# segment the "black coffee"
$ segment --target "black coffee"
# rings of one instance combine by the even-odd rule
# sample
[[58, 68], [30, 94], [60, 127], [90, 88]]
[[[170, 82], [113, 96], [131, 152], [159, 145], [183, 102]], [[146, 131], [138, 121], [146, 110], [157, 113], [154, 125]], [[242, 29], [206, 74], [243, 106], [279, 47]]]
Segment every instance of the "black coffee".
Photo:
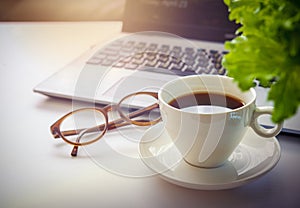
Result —
[[168, 104], [176, 108], [181, 109], [197, 106], [217, 106], [231, 109], [235, 109], [241, 107], [245, 105], [243, 101], [237, 98], [230, 95], [227, 95], [215, 93], [199, 92], [197, 92], [192, 94], [188, 94], [178, 97], [170, 102]]

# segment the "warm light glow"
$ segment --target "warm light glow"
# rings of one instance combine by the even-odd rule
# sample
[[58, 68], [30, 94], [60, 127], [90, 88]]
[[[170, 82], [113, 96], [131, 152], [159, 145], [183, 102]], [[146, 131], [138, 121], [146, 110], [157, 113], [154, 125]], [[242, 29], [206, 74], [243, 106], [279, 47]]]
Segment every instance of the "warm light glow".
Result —
[[0, 21], [25, 21], [29, 20], [44, 21], [50, 20], [51, 21], [59, 21], [64, 20], [69, 21], [102, 20], [121, 20], [124, 8], [125, 0], [59, 0], [25, 0], [17, 1], [5, 0], [0, 1]]

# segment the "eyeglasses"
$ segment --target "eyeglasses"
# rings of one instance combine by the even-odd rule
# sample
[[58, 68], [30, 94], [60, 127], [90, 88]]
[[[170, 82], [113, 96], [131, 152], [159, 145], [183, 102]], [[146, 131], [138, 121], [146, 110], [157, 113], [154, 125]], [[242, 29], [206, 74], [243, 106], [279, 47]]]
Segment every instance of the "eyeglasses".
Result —
[[[102, 138], [106, 131], [120, 127], [132, 124], [139, 126], [146, 126], [153, 125], [159, 122], [161, 119], [158, 108], [158, 97], [157, 93], [151, 92], [137, 92], [124, 97], [115, 105], [108, 105], [102, 108], [82, 108], [71, 112], [63, 116], [50, 127], [51, 132], [55, 138], [60, 138], [69, 144], [74, 145], [71, 154], [73, 157], [77, 156], [79, 146], [91, 144]], [[109, 112], [112, 112], [117, 110], [119, 118], [109, 122]]]

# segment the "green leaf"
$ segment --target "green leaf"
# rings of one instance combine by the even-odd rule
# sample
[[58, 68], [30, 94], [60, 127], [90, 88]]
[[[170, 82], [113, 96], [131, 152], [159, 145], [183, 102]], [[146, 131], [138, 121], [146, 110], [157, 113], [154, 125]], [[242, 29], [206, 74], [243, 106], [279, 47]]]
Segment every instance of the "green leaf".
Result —
[[268, 97], [269, 100], [273, 100], [274, 102], [274, 111], [272, 116], [272, 120], [276, 123], [281, 122], [285, 119], [290, 117], [296, 113], [299, 105], [300, 105], [300, 83], [299, 85], [300, 72], [299, 68], [295, 69], [291, 72], [286, 73], [285, 75], [281, 76], [281, 79], [276, 82], [271, 88]]
[[272, 116], [273, 121], [280, 122], [290, 117], [296, 113], [300, 102], [300, 84], [299, 84], [300, 74], [300, 1], [296, 0], [224, 0], [230, 11], [229, 19], [238, 22], [242, 25], [238, 30], [242, 34], [231, 41], [225, 43], [225, 48], [230, 52], [224, 58], [222, 64], [227, 69], [229, 77], [232, 76], [242, 90], [247, 90], [251, 87], [253, 87], [255, 82], [259, 81], [262, 86], [271, 88], [269, 92], [268, 98], [274, 102], [274, 112]]

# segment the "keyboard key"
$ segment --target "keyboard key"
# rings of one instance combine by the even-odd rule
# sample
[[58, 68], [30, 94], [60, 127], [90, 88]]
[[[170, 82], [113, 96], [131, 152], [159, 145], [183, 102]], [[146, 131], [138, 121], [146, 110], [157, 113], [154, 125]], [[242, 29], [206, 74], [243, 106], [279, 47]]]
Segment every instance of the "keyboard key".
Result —
[[172, 57], [178, 58], [182, 58], [184, 55], [184, 53], [178, 52], [172, 52], [174, 51], [170, 52], [169, 56], [170, 55]]
[[114, 66], [112, 67], [121, 68], [125, 66], [125, 63], [120, 61], [118, 62], [112, 65]]
[[138, 65], [133, 63], [127, 63], [124, 67], [127, 69], [137, 69], [138, 67]]
[[178, 64], [183, 62], [182, 59], [175, 57], [171, 57], [170, 63], [174, 64]]
[[111, 43], [109, 44], [112, 46], [121, 46], [123, 44], [123, 40], [116, 40]]
[[209, 74], [213, 71], [214, 67], [210, 65], [211, 66], [209, 66], [205, 68], [204, 67], [204, 72], [205, 74]]
[[132, 58], [135, 59], [139, 59], [143, 58], [144, 54], [142, 53], [135, 53]]
[[183, 49], [179, 46], [174, 46], [171, 51], [172, 52], [176, 53], [180, 53], [182, 50]]
[[171, 64], [169, 68], [169, 69], [173, 70], [177, 70], [182, 71], [184, 67], [185, 66], [183, 62], [179, 62], [177, 63], [171, 63]]
[[165, 63], [166, 62], [169, 60], [169, 55], [163, 54], [159, 54], [158, 59], [158, 61]]
[[104, 55], [105, 54], [108, 56], [114, 56], [118, 55], [118, 51], [104, 51]]
[[101, 59], [105, 59], [107, 56], [107, 54], [103, 53], [97, 53], [92, 57], [94, 58]]
[[157, 61], [155, 60], [151, 60], [153, 61], [146, 61], [145, 66], [151, 67], [155, 67], [157, 65]]
[[127, 41], [129, 42], [125, 43], [124, 47], [132, 47], [135, 43], [135, 41]]
[[163, 63], [158, 63], [158, 67], [164, 69], [169, 69], [170, 63], [169, 62], [165, 62]]
[[147, 49], [146, 51], [156, 51], [158, 46], [158, 44], [151, 43]]
[[209, 60], [207, 59], [198, 59], [198, 66], [205, 68], [206, 67], [209, 65]]
[[100, 65], [102, 63], [103, 59], [93, 58], [93, 57], [86, 62], [88, 64], [96, 65]]
[[221, 75], [225, 75], [226, 74], [226, 70], [223, 68], [222, 68], [218, 70], [218, 74]]
[[132, 64], [143, 65], [144, 61], [144, 59], [132, 59], [132, 61], [130, 62], [134, 63]]
[[196, 57], [196, 56], [191, 55], [187, 55], [183, 57], [185, 58], [182, 60], [187, 61], [195, 61]]
[[111, 66], [113, 63], [114, 62], [108, 59], [104, 59], [101, 63], [102, 66]]
[[170, 47], [168, 46], [170, 45], [162, 45], [160, 49], [159, 48], [159, 52], [166, 53], [168, 52]]
[[199, 48], [197, 50], [197, 56], [206, 56], [207, 55], [207, 51], [205, 49]]
[[228, 51], [222, 51], [222, 55], [225, 55], [229, 53]]
[[146, 55], [145, 60], [152, 61], [156, 59], [156, 53], [153, 53], [149, 52], [144, 55]]
[[222, 63], [223, 56], [220, 55], [216, 60], [217, 61], [215, 62]]
[[216, 50], [210, 50], [210, 52], [209, 50], [210, 54], [217, 54], [219, 52]]
[[122, 62], [127, 63], [131, 62], [132, 58], [131, 56], [126, 56], [128, 57], [123, 57], [125, 58], [121, 59]]
[[193, 55], [195, 51], [194, 52], [194, 48], [188, 47], [186, 48], [185, 49], [185, 53], [188, 55]]
[[135, 47], [137, 50], [141, 50], [145, 49], [146, 43], [144, 42], [139, 42]]
[[186, 59], [183, 61], [185, 65], [186, 64], [188, 66], [193, 66], [195, 63], [196, 62], [192, 59]]
[[217, 70], [221, 69], [222, 67], [221, 63], [215, 63], [214, 66]]
[[117, 56], [111, 56], [107, 57], [107, 59], [112, 61], [116, 61], [120, 59], [120, 56], [116, 55]]

